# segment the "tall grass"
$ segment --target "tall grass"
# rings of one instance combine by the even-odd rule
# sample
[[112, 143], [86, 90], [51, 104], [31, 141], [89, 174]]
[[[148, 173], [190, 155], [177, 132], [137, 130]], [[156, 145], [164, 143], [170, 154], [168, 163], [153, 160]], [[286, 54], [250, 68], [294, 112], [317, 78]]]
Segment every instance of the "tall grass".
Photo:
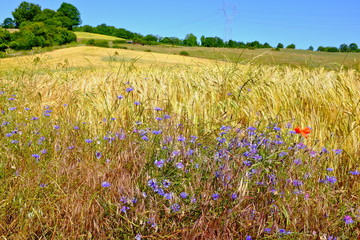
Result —
[[[37, 61], [31, 68], [3, 71], [0, 84], [1, 120], [1, 139], [0, 176], [2, 182], [0, 194], [0, 235], [7, 239], [149, 239], [319, 239], [355, 239], [359, 234], [360, 207], [359, 202], [359, 148], [360, 82], [359, 73], [353, 70], [327, 71], [321, 68], [315, 69], [215, 63], [208, 65], [142, 65], [135, 62], [113, 62], [105, 69], [73, 67], [67, 63], [54, 69], [47, 67], [46, 62]], [[297, 127], [311, 127], [311, 133], [305, 137], [293, 131]]]

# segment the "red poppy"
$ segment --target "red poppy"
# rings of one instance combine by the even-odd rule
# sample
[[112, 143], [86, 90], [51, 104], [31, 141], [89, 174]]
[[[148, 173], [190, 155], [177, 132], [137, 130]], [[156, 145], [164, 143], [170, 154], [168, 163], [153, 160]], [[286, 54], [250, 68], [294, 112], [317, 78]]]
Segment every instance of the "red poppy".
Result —
[[308, 127], [303, 128], [305, 129], [301, 129], [298, 127], [294, 129], [296, 133], [298, 133], [302, 135], [303, 137], [308, 138], [307, 133], [308, 135], [311, 131], [312, 130]]

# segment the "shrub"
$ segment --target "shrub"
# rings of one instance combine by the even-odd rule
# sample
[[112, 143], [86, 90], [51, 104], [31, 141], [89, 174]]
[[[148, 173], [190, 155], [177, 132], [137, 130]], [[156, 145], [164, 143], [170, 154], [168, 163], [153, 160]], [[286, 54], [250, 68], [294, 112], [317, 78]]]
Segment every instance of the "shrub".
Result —
[[113, 40], [112, 42], [115, 44], [123, 44], [127, 42], [124, 40]]
[[185, 56], [189, 56], [190, 54], [186, 51], [182, 51], [181, 50], [180, 55]]
[[129, 49], [125, 46], [113, 45], [112, 48], [123, 49]]
[[108, 48], [109, 46], [109, 42], [105, 40], [100, 40], [90, 39], [87, 41], [87, 45], [93, 46], [102, 47]]

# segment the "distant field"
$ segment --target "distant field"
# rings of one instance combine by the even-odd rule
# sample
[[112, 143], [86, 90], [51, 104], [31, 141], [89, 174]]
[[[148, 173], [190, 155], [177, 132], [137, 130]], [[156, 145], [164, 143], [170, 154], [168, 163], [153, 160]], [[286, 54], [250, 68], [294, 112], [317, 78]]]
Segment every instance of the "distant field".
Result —
[[360, 69], [360, 53], [333, 53], [313, 51], [303, 50], [282, 49], [279, 51], [274, 51], [271, 49], [254, 49], [256, 50], [244, 49], [218, 48], [194, 47], [168, 46], [161, 45], [147, 46], [123, 44], [122, 46], [126, 46], [130, 49], [137, 50], [143, 50], [162, 53], [173, 54], [178, 54], [182, 51], [188, 52], [190, 56], [195, 57], [208, 59], [234, 62], [267, 64], [272, 65], [288, 65], [295, 66], [318, 67], [324, 67], [328, 69], [338, 69], [342, 66], [350, 68]]
[[10, 32], [10, 33], [17, 32], [20, 30], [18, 29], [4, 29], [6, 30]]
[[126, 39], [115, 37], [104, 35], [94, 33], [82, 32], [74, 32], [79, 40], [84, 39], [99, 39], [112, 41], [113, 40], [124, 40]]

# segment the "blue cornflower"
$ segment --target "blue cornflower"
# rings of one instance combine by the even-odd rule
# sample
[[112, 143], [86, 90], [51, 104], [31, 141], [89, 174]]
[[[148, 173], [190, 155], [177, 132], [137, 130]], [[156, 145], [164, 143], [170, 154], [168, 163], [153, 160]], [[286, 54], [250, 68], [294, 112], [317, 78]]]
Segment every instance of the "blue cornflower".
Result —
[[341, 149], [334, 149], [333, 152], [334, 150], [335, 154], [339, 155], [340, 154], [344, 151]]
[[95, 156], [96, 154], [96, 158], [100, 159], [102, 157], [102, 153], [100, 152], [96, 152]]
[[180, 207], [181, 208], [179, 204], [173, 204], [171, 207], [171, 208], [173, 212], [177, 212], [180, 211]]
[[123, 97], [123, 95], [121, 95], [117, 96], [118, 99], [122, 99]]
[[135, 101], [134, 104], [137, 105], [141, 105], [141, 103], [137, 101]]
[[144, 137], [143, 135], [141, 139], [145, 140], [146, 141], [150, 140], [149, 139], [145, 134]]
[[322, 154], [327, 153], [328, 153], [328, 149], [327, 151], [326, 147], [322, 147], [321, 153], [324, 153]]
[[332, 176], [326, 176], [326, 180], [330, 183], [335, 183], [337, 181], [336, 177]]
[[180, 193], [180, 197], [183, 198], [187, 198], [188, 196], [189, 195], [185, 192], [181, 192], [183, 193]]
[[245, 160], [244, 159], [243, 164], [247, 166], [251, 166], [252, 164], [252, 162], [247, 160]]
[[288, 231], [284, 230], [286, 229], [279, 229], [279, 233], [282, 234], [289, 234], [292, 232]]
[[130, 87], [126, 89], [126, 92], [130, 92], [134, 90], [134, 88], [132, 87]]
[[130, 208], [126, 206], [122, 206], [120, 210], [121, 212], [126, 213], [126, 211], [130, 209]]
[[350, 174], [355, 175], [360, 175], [360, 171], [354, 170], [356, 171], [350, 171]]
[[212, 196], [213, 200], [218, 200], [220, 197], [221, 196], [217, 193], [214, 193]]
[[295, 187], [303, 185], [302, 181], [300, 180], [293, 180], [292, 182]]
[[10, 107], [9, 110], [12, 111], [16, 110], [16, 107]]
[[168, 200], [172, 199], [172, 194], [170, 193], [166, 193], [165, 192], [164, 197]]
[[88, 143], [92, 143], [94, 141], [91, 139], [85, 139], [85, 142]]
[[176, 164], [176, 166], [179, 170], [180, 169], [184, 168], [184, 164], [181, 162], [180, 162]]
[[287, 152], [281, 152], [279, 153], [279, 157], [280, 157], [284, 156], [288, 154]]
[[158, 135], [162, 133], [162, 131], [160, 130], [153, 130], [152, 133], [156, 135]]
[[166, 114], [162, 117], [165, 119], [170, 119], [172, 117], [170, 115]]
[[157, 188], [153, 190], [158, 193], [160, 196], [164, 196], [165, 194], [164, 190], [161, 188]]
[[155, 228], [157, 225], [155, 222], [154, 218], [148, 218], [150, 219], [146, 222], [151, 225], [151, 227]]
[[180, 135], [177, 140], [181, 142], [185, 142], [186, 140], [184, 136]]
[[300, 159], [296, 159], [295, 158], [294, 163], [298, 165], [302, 164], [302, 161]]
[[101, 186], [105, 188], [107, 188], [111, 186], [112, 185], [108, 182], [104, 181], [105, 182], [102, 182]]
[[162, 111], [163, 109], [159, 107], [155, 107], [154, 110], [158, 111]]
[[271, 228], [265, 228], [264, 231], [265, 232], [269, 234], [271, 232]]
[[75, 148], [74, 146], [69, 146], [68, 149], [71, 150]]
[[163, 159], [159, 159], [161, 160], [155, 160], [154, 163], [158, 168], [164, 167], [163, 166], [165, 162], [165, 160]]
[[60, 126], [58, 125], [54, 125], [54, 129], [60, 129]]
[[252, 240], [252, 237], [250, 236], [246, 236], [245, 240]]
[[40, 151], [42, 154], [46, 154], [48, 152], [46, 151], [48, 150], [44, 149]]
[[330, 171], [334, 171], [334, 169], [332, 168], [328, 168], [325, 170], [332, 172]]
[[148, 182], [148, 186], [154, 189], [157, 188], [156, 179], [150, 179]]
[[163, 180], [163, 185], [166, 189], [167, 188], [171, 185], [171, 182], [168, 180], [167, 179]]
[[239, 196], [235, 193], [232, 193], [231, 196], [232, 199], [237, 199], [238, 197]]
[[40, 155], [38, 154], [32, 154], [32, 158], [33, 157], [37, 159], [41, 158], [40, 157]]
[[350, 224], [354, 222], [352, 218], [350, 217], [352, 216], [347, 215], [342, 219], [344, 220], [346, 224]]
[[79, 127], [78, 126], [74, 126], [74, 130], [79, 130]]

